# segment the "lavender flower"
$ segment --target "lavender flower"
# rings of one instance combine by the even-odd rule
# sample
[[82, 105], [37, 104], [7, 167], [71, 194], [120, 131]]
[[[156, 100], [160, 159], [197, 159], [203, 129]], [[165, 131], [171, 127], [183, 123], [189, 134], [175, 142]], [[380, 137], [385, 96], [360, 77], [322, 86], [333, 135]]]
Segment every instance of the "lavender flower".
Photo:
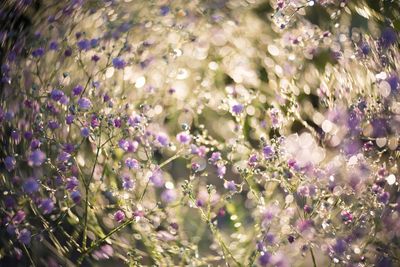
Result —
[[4, 164], [7, 171], [10, 172], [15, 169], [16, 163], [16, 159], [12, 156], [7, 156], [4, 160]]
[[156, 141], [157, 139], [157, 141], [160, 145], [166, 147], [164, 146], [168, 146], [169, 142], [169, 140], [168, 136], [164, 133], [159, 133], [157, 136]]
[[44, 48], [40, 47], [41, 48], [38, 48], [32, 51], [32, 56], [36, 58], [42, 57], [43, 56], [45, 52]]
[[234, 104], [232, 107], [232, 112], [237, 115], [243, 112], [244, 108], [243, 105], [239, 104]]
[[121, 223], [125, 218], [125, 213], [121, 210], [117, 210], [119, 211], [115, 212], [114, 216], [114, 220], [118, 222], [119, 223]]
[[92, 104], [90, 100], [88, 98], [82, 97], [84, 98], [80, 98], [77, 103], [78, 103], [78, 105], [80, 109], [85, 111], [91, 108]]
[[113, 66], [117, 69], [124, 69], [126, 65], [126, 62], [122, 59], [118, 57], [117, 57], [113, 59], [112, 62]]
[[39, 189], [39, 185], [35, 178], [31, 177], [26, 180], [23, 185], [23, 191], [28, 194], [32, 194], [38, 191]]
[[139, 163], [136, 159], [130, 158], [128, 158], [125, 160], [125, 164], [129, 169], [133, 169], [138, 170], [140, 167]]
[[164, 181], [162, 173], [160, 170], [157, 170], [153, 171], [149, 178], [149, 179], [156, 187], [160, 187], [164, 185]]
[[69, 178], [68, 177], [66, 184], [66, 189], [69, 191], [73, 191], [79, 184], [79, 182], [77, 178], [73, 176]]
[[162, 202], [163, 201], [167, 203], [170, 203], [176, 200], [177, 195], [175, 190], [173, 189], [168, 189], [164, 191], [161, 195]]
[[90, 41], [87, 39], [83, 39], [78, 42], [77, 43], [78, 49], [81, 50], [86, 51], [90, 49], [91, 48]]
[[79, 85], [78, 85], [74, 87], [72, 91], [74, 96], [80, 95], [84, 89], [83, 86]]
[[39, 206], [42, 210], [44, 215], [45, 214], [49, 214], [53, 211], [54, 207], [54, 203], [51, 199], [47, 198], [48, 199], [43, 199], [40, 204]]
[[83, 127], [81, 130], [81, 136], [85, 138], [89, 137], [90, 133], [90, 129], [87, 127]]
[[26, 216], [26, 213], [24, 211], [20, 210], [18, 210], [12, 219], [12, 222], [17, 225], [21, 223], [25, 220]]
[[49, 47], [50, 50], [54, 50], [54, 51], [58, 50], [59, 46], [57, 42], [58, 41], [51, 41]]
[[179, 143], [184, 144], [189, 144], [191, 141], [191, 136], [186, 132], [181, 132], [177, 134], [176, 138]]
[[22, 229], [18, 235], [18, 239], [22, 244], [27, 245], [31, 242], [31, 232], [28, 230], [24, 228], [25, 229]]
[[70, 196], [73, 201], [75, 204], [79, 204], [79, 203], [81, 200], [81, 195], [79, 190], [78, 190], [71, 192]]
[[28, 161], [29, 166], [41, 166], [44, 162], [46, 158], [46, 154], [40, 150], [39, 149], [35, 149], [29, 156]]
[[267, 145], [263, 147], [263, 154], [266, 159], [270, 159], [274, 154], [274, 151], [272, 147]]
[[56, 89], [53, 89], [51, 92], [51, 97], [54, 101], [58, 101], [64, 96], [64, 92], [60, 90]]

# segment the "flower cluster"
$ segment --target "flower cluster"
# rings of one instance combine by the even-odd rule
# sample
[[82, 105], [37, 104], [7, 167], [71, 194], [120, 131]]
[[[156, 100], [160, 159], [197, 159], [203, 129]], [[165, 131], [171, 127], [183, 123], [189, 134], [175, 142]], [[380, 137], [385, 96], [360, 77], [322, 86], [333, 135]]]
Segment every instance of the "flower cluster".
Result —
[[[400, 3], [381, 0], [282, 0], [142, 1], [120, 0], [88, 1], [20, 1], [0, 6], [0, 21], [10, 26], [0, 30], [1, 54], [0, 91], [0, 266], [84, 266], [117, 264], [127, 266], [347, 266], [398, 266], [400, 262], [400, 214], [399, 173], [400, 147]], [[26, 29], [18, 31], [10, 21], [28, 17], [35, 13]]]

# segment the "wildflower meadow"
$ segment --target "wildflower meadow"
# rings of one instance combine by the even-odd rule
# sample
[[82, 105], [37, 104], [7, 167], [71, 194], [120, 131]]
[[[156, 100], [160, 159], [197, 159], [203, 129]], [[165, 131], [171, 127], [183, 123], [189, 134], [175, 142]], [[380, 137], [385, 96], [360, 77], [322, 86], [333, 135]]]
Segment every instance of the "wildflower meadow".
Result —
[[0, 5], [0, 266], [68, 266], [169, 266], [368, 267], [400, 267], [400, 0], [2, 0]]

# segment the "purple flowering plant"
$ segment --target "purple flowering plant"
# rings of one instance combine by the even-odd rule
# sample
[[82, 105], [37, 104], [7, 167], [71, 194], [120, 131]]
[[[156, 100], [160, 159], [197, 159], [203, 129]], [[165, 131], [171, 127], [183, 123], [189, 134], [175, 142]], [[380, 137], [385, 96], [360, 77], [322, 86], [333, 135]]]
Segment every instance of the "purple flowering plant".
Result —
[[[379, 0], [276, 0], [148, 1], [108, 0], [35, 1], [17, 0], [0, 4], [1, 41], [0, 102], [0, 266], [194, 266], [400, 266], [400, 200], [399, 185], [400, 139], [400, 2]], [[22, 23], [28, 16], [29, 24]]]

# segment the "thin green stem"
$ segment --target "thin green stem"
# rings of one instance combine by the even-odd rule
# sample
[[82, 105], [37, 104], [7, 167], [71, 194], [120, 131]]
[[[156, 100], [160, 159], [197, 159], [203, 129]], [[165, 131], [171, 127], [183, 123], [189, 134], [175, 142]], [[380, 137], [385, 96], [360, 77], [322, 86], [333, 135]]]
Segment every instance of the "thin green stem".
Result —
[[317, 267], [316, 261], [313, 250], [310, 246], [311, 258], [312, 256], [313, 266], [316, 267]]
[[94, 175], [95, 169], [97, 165], [98, 159], [100, 153], [101, 147], [100, 148], [101, 140], [101, 125], [100, 127], [99, 134], [99, 138], [98, 145], [96, 150], [96, 154], [94, 164], [89, 179], [86, 181], [84, 181], [85, 185], [85, 203], [84, 222], [84, 227], [82, 244], [83, 250], [86, 250], [87, 246], [86, 244], [87, 240], [87, 231], [88, 225], [87, 227], [88, 215], [89, 197], [90, 185]]
[[28, 257], [30, 262], [32, 266], [32, 267], [36, 267], [36, 266], [35, 262], [34, 262], [32, 257], [29, 251], [25, 245], [22, 245], [23, 248]]
[[249, 179], [251, 176], [251, 174], [250, 174], [246, 176], [245, 177], [244, 179], [253, 195], [254, 195], [258, 202], [259, 204], [260, 202], [260, 198], [257, 193], [252, 186], [249, 181]]
[[128, 225], [135, 221], [135, 218], [131, 218], [112, 230], [106, 235], [102, 238], [93, 243], [89, 248], [84, 250], [78, 260], [78, 265], [80, 265], [86, 256], [87, 255], [97, 248], [104, 242], [106, 241], [106, 239], [113, 235], [113, 234], [118, 232]]
[[[178, 151], [178, 153], [161, 163], [158, 167], [158, 169], [160, 169], [166, 165], [170, 162], [179, 157], [180, 156], [179, 152], [181, 151]], [[144, 189], [139, 199], [139, 201], [140, 203], [143, 199], [148, 187], [150, 180], [149, 178], [148, 181], [147, 181]]]

